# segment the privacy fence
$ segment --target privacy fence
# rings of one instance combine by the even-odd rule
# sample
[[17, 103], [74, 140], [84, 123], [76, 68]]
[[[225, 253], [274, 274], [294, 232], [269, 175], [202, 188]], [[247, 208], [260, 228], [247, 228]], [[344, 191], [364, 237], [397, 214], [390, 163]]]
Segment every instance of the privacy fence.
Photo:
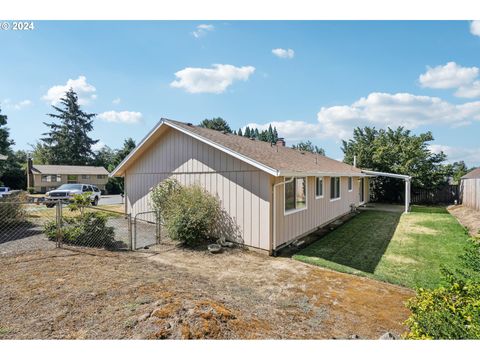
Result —
[[149, 212], [138, 214], [134, 218], [129, 214], [108, 210], [97, 207], [86, 207], [73, 211], [65, 203], [57, 202], [54, 207], [48, 208], [43, 204], [36, 204], [20, 201], [13, 201], [9, 199], [9, 201], [0, 201], [0, 255], [33, 250], [51, 249], [57, 247], [79, 247], [102, 248], [110, 250], [133, 250], [150, 247], [158, 244], [161, 238], [161, 228], [160, 223], [156, 221], [155, 213]]
[[419, 204], [434, 205], [439, 204], [446, 205], [458, 203], [460, 200], [460, 190], [459, 185], [447, 185], [436, 188], [430, 189], [412, 188], [411, 193], [411, 204]]
[[480, 211], [480, 179], [463, 179], [461, 185], [461, 196], [462, 204], [467, 207]]

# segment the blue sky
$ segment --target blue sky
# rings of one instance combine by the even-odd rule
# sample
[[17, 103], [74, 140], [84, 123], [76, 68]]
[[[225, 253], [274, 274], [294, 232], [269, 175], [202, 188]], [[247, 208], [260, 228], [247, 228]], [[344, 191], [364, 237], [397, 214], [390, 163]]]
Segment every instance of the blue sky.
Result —
[[480, 166], [480, 24], [463, 21], [390, 22], [386, 21], [337, 22], [333, 21], [298, 22], [292, 21], [187, 21], [123, 22], [119, 21], [81, 22], [36, 22], [34, 31], [0, 31], [2, 54], [0, 61], [0, 105], [4, 114], [8, 115], [11, 134], [18, 149], [28, 149], [46, 129], [42, 122], [50, 120], [46, 115], [66, 87], [71, 86], [78, 91], [86, 111], [98, 113], [93, 136], [112, 148], [119, 147], [127, 136], [140, 140], [162, 116], [195, 124], [206, 118], [221, 116], [237, 129], [251, 123], [261, 127], [273, 122], [290, 145], [303, 139], [310, 140], [325, 149], [328, 156], [338, 159], [342, 158], [341, 139], [348, 138], [354, 126], [406, 126], [416, 133], [431, 130], [436, 138], [431, 147], [435, 151], [444, 150], [452, 160], [465, 159], [470, 166]]

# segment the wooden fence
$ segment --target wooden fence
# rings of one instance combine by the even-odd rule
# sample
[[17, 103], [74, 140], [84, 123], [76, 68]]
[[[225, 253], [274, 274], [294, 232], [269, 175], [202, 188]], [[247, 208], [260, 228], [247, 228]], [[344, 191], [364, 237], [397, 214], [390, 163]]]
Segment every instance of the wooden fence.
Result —
[[457, 185], [448, 185], [434, 189], [430, 189], [412, 188], [411, 193], [411, 204], [425, 204], [429, 205], [440, 204], [444, 204], [446, 205], [453, 204], [460, 201], [460, 187]]
[[461, 196], [462, 204], [467, 207], [480, 211], [480, 179], [463, 179], [461, 185]]

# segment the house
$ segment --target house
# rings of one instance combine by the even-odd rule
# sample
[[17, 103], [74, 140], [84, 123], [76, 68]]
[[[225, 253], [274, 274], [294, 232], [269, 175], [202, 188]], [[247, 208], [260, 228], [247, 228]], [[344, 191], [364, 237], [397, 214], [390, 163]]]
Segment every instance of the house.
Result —
[[66, 183], [85, 183], [95, 185], [101, 190], [105, 191], [105, 186], [108, 180], [108, 172], [104, 167], [88, 166], [54, 165], [37, 165], [31, 164], [31, 160], [29, 160], [28, 171], [28, 187], [33, 188], [36, 193], [44, 193]]
[[162, 119], [110, 175], [124, 177], [125, 185], [125, 211], [133, 215], [151, 210], [149, 199], [151, 188], [167, 178], [174, 178], [184, 185], [198, 184], [219, 198], [223, 208], [238, 230], [240, 241], [250, 247], [265, 250], [270, 254], [351, 211], [352, 207], [366, 203], [369, 198], [369, 177], [380, 175], [373, 172], [366, 174], [359, 168], [316, 154], [303, 152], [286, 147], [282, 138], [276, 145], [235, 135], [198, 127], [177, 121]]
[[461, 178], [460, 191], [462, 203], [464, 206], [480, 211], [480, 168], [477, 168], [468, 173]]

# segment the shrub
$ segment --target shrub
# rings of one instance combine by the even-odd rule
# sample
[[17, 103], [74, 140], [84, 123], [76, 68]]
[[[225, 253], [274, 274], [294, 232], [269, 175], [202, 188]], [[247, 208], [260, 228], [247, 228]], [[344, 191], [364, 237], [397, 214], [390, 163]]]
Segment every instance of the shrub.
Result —
[[0, 198], [0, 227], [4, 227], [8, 224], [17, 223], [26, 221], [26, 212], [23, 203], [27, 201], [26, 195], [22, 192], [6, 197]]
[[419, 289], [415, 297], [409, 300], [406, 305], [412, 312], [411, 316], [407, 319], [406, 324], [410, 331], [403, 336], [408, 339], [480, 339], [480, 244], [472, 239], [466, 248], [465, 254], [461, 256], [464, 269], [452, 271], [442, 269], [448, 285], [431, 290]]
[[217, 198], [207, 192], [199, 186], [195, 185], [188, 187], [175, 187], [173, 191], [166, 197], [168, 206], [164, 209], [163, 216], [167, 232], [170, 238], [191, 246], [208, 241], [213, 237], [220, 214], [220, 204]]
[[[97, 247], [103, 247], [107, 248], [113, 246], [114, 240], [114, 228], [107, 225], [108, 216], [95, 212], [89, 212], [73, 217], [67, 217], [63, 219], [62, 230], [62, 238], [63, 243], [80, 246]], [[56, 220], [48, 221], [44, 226], [44, 231], [48, 239], [54, 241], [56, 240], [57, 228]]]
[[166, 179], [153, 188], [150, 197], [153, 209], [157, 212], [158, 219], [164, 220], [167, 211], [172, 201], [173, 196], [179, 192], [183, 188], [178, 181], [174, 179]]

